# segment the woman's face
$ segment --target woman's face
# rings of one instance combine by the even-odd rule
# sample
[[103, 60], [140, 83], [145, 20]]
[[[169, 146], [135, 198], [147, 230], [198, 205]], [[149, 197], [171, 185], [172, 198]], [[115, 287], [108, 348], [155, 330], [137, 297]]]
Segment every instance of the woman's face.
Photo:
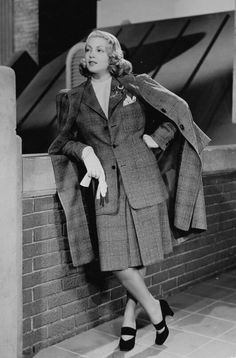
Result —
[[98, 37], [91, 37], [87, 42], [85, 48], [85, 55], [86, 65], [88, 69], [93, 75], [95, 77], [99, 78], [109, 73], [108, 69], [109, 63], [109, 58], [108, 54], [110, 51], [110, 46], [107, 41], [106, 39]]

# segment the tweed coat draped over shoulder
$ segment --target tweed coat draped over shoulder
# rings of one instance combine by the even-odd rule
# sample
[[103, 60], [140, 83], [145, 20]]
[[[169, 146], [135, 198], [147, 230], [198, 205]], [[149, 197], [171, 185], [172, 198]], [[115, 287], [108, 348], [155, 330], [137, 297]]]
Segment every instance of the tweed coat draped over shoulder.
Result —
[[[139, 98], [150, 110], [151, 116], [150, 127], [147, 131], [155, 127], [155, 117], [160, 113], [175, 125], [177, 132], [174, 140], [169, 143], [166, 139], [166, 133], [165, 129], [158, 131], [158, 136], [154, 138], [162, 150], [157, 151], [156, 157], [168, 195], [168, 204], [170, 224], [175, 237], [186, 235], [196, 230], [205, 230], [207, 226], [202, 181], [202, 173], [201, 152], [210, 140], [193, 121], [191, 113], [187, 103], [182, 99], [162, 86], [147, 75], [127, 75], [123, 77], [117, 78], [118, 84], [133, 96]], [[77, 266], [90, 262], [94, 256], [94, 252], [92, 236], [96, 234], [90, 224], [86, 201], [79, 183], [85, 173], [85, 168], [81, 161], [72, 160], [67, 156], [63, 155], [62, 149], [68, 141], [78, 140], [78, 134], [76, 128], [76, 120], [86, 86], [86, 82], [67, 92], [60, 93], [57, 97], [57, 112], [59, 128], [59, 133], [49, 148], [49, 152], [53, 165], [58, 194], [63, 206], [66, 216], [68, 237], [73, 265]], [[134, 209], [144, 206], [142, 196], [137, 191], [132, 194], [132, 189], [129, 198]]]

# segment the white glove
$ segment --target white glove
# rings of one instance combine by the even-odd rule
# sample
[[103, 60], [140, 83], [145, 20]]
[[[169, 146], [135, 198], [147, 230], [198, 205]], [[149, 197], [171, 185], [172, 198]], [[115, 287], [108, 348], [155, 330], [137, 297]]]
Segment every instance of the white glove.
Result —
[[90, 184], [92, 176], [93, 177], [99, 180], [96, 196], [97, 199], [105, 198], [107, 193], [107, 184], [105, 178], [105, 174], [102, 166], [98, 158], [91, 147], [88, 146], [83, 150], [82, 155], [82, 160], [83, 160], [87, 170], [86, 174], [80, 183], [81, 186], [88, 187]]
[[151, 148], [158, 148], [159, 146], [154, 140], [152, 137], [146, 134], [143, 135], [143, 140], [148, 147]]
[[101, 175], [105, 177], [104, 171], [99, 159], [98, 158], [94, 152], [93, 148], [88, 146], [86, 147], [85, 147], [82, 153], [82, 159], [84, 163], [87, 170], [87, 173], [88, 177], [93, 178], [99, 179]]

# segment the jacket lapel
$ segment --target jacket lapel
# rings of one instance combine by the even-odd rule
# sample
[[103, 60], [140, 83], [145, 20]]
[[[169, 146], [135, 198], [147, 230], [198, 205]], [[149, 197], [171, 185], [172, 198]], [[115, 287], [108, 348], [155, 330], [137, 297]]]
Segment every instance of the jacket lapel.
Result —
[[96, 112], [102, 117], [107, 120], [107, 118], [100, 105], [95, 93], [92, 85], [91, 80], [88, 80], [85, 87], [83, 95], [82, 102]]
[[110, 118], [115, 109], [122, 100], [124, 99], [125, 95], [126, 92], [124, 87], [117, 79], [113, 78], [112, 77], [111, 88], [111, 89], [109, 101], [109, 107], [108, 114], [109, 118]]

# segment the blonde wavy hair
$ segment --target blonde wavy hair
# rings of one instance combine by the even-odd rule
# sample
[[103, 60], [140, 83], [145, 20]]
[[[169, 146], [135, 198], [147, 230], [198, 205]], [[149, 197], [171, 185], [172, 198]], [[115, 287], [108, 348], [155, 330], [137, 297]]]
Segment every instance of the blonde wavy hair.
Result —
[[[99, 37], [105, 39], [108, 43], [111, 49], [111, 53], [109, 55], [108, 53], [109, 59], [109, 64], [108, 69], [111, 74], [112, 75], [116, 77], [121, 76], [123, 76], [132, 72], [132, 65], [129, 61], [124, 59], [123, 50], [122, 52], [121, 46], [117, 38], [113, 35], [107, 32], [99, 30], [93, 30], [88, 36], [86, 42], [87, 43], [90, 38]], [[79, 68], [80, 72], [83, 76], [87, 77], [91, 77], [91, 73], [88, 69], [86, 65], [85, 58], [84, 58], [80, 61]]]

